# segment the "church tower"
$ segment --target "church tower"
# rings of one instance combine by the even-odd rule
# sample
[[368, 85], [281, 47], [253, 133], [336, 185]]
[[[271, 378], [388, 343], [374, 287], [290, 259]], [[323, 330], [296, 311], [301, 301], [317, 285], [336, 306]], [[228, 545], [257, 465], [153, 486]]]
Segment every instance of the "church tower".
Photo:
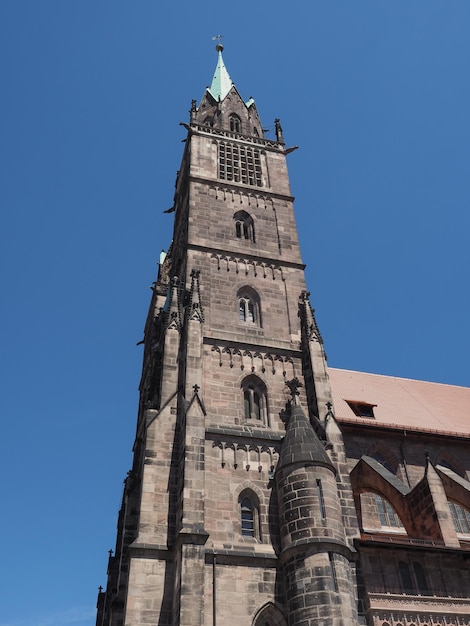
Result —
[[286, 149], [279, 120], [275, 121], [276, 139], [266, 138], [254, 100], [244, 101], [229, 77], [219, 42], [215, 74], [198, 107], [192, 102], [183, 157], [175, 186], [173, 243], [161, 258], [145, 328], [143, 367], [133, 466], [126, 477], [115, 551], [109, 555], [107, 588], [98, 597], [97, 626], [330, 626], [355, 626], [358, 622], [354, 540], [358, 531], [342, 438], [332, 410], [331, 392], [323, 345], [306, 289], [286, 162]]

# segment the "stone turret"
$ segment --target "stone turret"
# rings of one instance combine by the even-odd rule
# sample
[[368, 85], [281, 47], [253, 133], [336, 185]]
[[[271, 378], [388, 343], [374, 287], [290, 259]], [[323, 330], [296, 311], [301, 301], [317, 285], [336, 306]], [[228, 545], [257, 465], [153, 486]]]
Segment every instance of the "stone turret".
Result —
[[281, 561], [283, 568], [288, 607], [289, 626], [304, 624], [311, 626], [351, 626], [357, 623], [357, 611], [350, 562], [353, 556], [345, 538], [341, 507], [336, 480], [336, 470], [325, 449], [324, 443], [320, 440], [294, 395], [294, 405], [288, 405], [286, 435], [282, 443], [275, 479], [278, 496], [281, 540]]

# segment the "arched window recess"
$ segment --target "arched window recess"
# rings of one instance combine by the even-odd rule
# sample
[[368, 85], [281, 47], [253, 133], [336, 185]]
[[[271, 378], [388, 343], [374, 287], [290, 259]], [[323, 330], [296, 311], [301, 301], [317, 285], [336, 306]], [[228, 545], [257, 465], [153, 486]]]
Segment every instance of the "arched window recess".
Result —
[[258, 611], [252, 623], [252, 626], [287, 626], [287, 622], [284, 616], [281, 612], [278, 607], [273, 604], [272, 602], [268, 602]]
[[237, 294], [238, 310], [239, 318], [240, 322], [252, 324], [261, 327], [261, 317], [260, 300], [256, 291], [249, 286], [240, 288]]
[[232, 132], [241, 133], [241, 121], [237, 114], [232, 113], [229, 117], [230, 131]]
[[259, 506], [259, 500], [256, 494], [251, 489], [245, 489], [239, 496], [238, 501], [241, 536], [247, 538], [253, 538], [261, 541]]
[[453, 501], [449, 501], [448, 503], [450, 510], [453, 523], [455, 529], [458, 534], [470, 535], [470, 511], [458, 503]]
[[389, 501], [377, 493], [365, 491], [360, 494], [361, 525], [364, 532], [378, 533], [397, 534], [407, 535], [407, 532], [397, 512]]
[[266, 385], [255, 375], [251, 375], [242, 380], [243, 406], [244, 421], [249, 422], [253, 425], [268, 425], [268, 406]]
[[397, 531], [405, 531], [404, 527], [396, 511], [388, 501], [378, 494], [374, 494], [375, 502], [382, 530], [383, 529], [391, 529]]
[[233, 217], [235, 223], [235, 227], [236, 237], [239, 239], [246, 240], [255, 243], [255, 234], [254, 223], [252, 218], [247, 212], [242, 210], [235, 213]]

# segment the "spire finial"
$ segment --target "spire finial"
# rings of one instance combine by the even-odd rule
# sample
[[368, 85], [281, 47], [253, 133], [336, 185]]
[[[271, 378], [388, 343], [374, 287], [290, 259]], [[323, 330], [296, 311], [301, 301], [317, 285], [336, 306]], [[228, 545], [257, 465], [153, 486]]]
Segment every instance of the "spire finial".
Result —
[[218, 55], [218, 61], [211, 85], [208, 91], [212, 96], [216, 102], [221, 102], [227, 96], [233, 85], [232, 81], [224, 64], [222, 53], [223, 45], [220, 43], [222, 35], [215, 35], [212, 39], [218, 41], [216, 48]]
[[213, 37], [212, 36], [212, 40], [217, 40], [218, 44], [217, 42], [216, 48], [217, 52], [222, 52], [224, 48], [224, 47], [221, 42], [222, 36], [223, 35], [219, 34]]

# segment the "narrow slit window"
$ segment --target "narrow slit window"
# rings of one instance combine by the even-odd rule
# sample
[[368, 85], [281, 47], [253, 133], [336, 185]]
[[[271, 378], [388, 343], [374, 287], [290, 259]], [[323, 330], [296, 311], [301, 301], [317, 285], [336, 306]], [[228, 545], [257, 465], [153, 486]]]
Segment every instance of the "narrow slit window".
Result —
[[329, 554], [328, 552], [329, 560], [330, 574], [332, 586], [333, 591], [338, 592], [338, 585], [336, 571], [335, 563], [334, 559], [334, 555], [330, 552]]
[[317, 479], [316, 483], [317, 487], [317, 494], [318, 498], [321, 517], [323, 520], [326, 519], [326, 512], [324, 500], [322, 484], [320, 479]]

